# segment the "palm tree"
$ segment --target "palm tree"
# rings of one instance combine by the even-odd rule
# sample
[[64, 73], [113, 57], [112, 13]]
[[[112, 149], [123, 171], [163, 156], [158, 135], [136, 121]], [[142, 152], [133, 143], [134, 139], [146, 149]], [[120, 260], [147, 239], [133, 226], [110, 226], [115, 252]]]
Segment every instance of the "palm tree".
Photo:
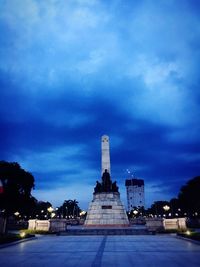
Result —
[[58, 207], [59, 215], [60, 216], [61, 212], [63, 217], [68, 217], [70, 216], [77, 217], [80, 211], [80, 209], [78, 205], [78, 201], [76, 199], [72, 200], [70, 199], [68, 200], [64, 200], [63, 204], [59, 209]]

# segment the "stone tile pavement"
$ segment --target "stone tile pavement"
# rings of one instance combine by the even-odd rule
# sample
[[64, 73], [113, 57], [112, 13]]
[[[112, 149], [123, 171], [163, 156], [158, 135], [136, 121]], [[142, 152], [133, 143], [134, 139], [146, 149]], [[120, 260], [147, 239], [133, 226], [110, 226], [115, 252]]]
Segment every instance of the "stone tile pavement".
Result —
[[170, 235], [143, 235], [135, 236], [130, 236], [41, 236], [33, 240], [15, 245], [0, 249], [0, 266], [8, 267], [12, 266], [19, 267], [23, 266], [30, 267], [47, 266], [86, 267], [122, 267], [136, 266], [139, 267], [187, 267], [185, 266], [195, 267], [200, 266], [200, 246], [189, 241], [182, 240]]

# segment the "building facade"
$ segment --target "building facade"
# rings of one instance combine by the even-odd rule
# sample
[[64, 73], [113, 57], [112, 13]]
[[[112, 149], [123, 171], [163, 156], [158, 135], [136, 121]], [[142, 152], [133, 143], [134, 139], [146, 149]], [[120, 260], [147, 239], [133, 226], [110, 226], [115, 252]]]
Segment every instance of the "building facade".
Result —
[[127, 195], [128, 212], [129, 211], [130, 211], [136, 207], [137, 208], [144, 206], [145, 206], [145, 202], [144, 187], [144, 180], [140, 179], [127, 179], [125, 182], [126, 189]]

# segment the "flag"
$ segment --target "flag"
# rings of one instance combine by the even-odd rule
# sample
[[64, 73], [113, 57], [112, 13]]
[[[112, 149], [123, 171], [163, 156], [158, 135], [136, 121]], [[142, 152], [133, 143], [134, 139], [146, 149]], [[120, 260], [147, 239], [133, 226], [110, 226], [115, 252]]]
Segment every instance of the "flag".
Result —
[[0, 194], [3, 193], [4, 189], [3, 188], [3, 184], [1, 180], [0, 181]]

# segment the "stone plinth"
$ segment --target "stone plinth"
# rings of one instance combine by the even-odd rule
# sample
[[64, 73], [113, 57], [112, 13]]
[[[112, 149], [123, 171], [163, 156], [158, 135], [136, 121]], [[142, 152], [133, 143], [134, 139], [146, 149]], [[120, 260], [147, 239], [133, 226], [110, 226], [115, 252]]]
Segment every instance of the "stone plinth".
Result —
[[66, 219], [58, 219], [42, 220], [32, 219], [34, 220], [29, 220], [29, 224], [28, 229], [31, 230], [39, 230], [43, 231], [58, 232], [65, 231], [66, 229]]
[[164, 230], [163, 219], [164, 218], [146, 218], [146, 225], [148, 230], [151, 231], [162, 231]]
[[85, 222], [85, 226], [129, 226], [129, 222], [123, 205], [120, 199], [120, 194], [117, 192], [104, 192], [100, 193], [97, 193], [93, 194], [93, 199], [89, 206], [87, 217]]
[[184, 230], [187, 228], [186, 225], [186, 218], [175, 218], [171, 219], [155, 218], [146, 218], [146, 225], [148, 230], [151, 231], [155, 231], [172, 230]]
[[164, 219], [164, 226], [165, 230], [173, 230], [171, 229], [180, 230], [186, 230], [187, 226], [186, 228], [186, 218], [174, 218], [172, 219]]

